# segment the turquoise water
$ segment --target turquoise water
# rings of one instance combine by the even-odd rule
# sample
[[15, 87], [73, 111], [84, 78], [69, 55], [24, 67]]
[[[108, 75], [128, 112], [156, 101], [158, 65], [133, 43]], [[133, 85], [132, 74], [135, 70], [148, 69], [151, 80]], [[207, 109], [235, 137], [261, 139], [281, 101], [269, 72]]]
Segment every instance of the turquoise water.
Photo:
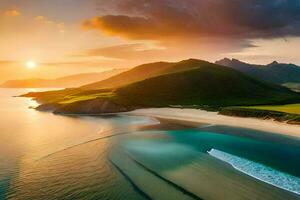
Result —
[[279, 171], [265, 165], [248, 160], [225, 152], [220, 151], [216, 149], [211, 149], [213, 150], [208, 151], [209, 154], [221, 160], [230, 164], [236, 169], [247, 174], [248, 175], [265, 182], [273, 185], [282, 189], [290, 191], [299, 195], [300, 195], [300, 178]]
[[[285, 137], [243, 129], [216, 126], [211, 128], [174, 131], [156, 131], [140, 133], [136, 133], [136, 138], [131, 135], [127, 142], [123, 143], [123, 151], [148, 168], [173, 181], [184, 185], [188, 185], [193, 193], [198, 192], [202, 182], [207, 185], [206, 179], [215, 177], [216, 181], [211, 181], [211, 188], [217, 183], [221, 187], [229, 187], [225, 190], [219, 189], [218, 191], [225, 194], [241, 190], [241, 194], [246, 193], [244, 187], [234, 187], [223, 184], [217, 181], [224, 181], [230, 176], [232, 180], [236, 181], [232, 171], [241, 172], [257, 178], [253, 179], [246, 175], [241, 177], [238, 182], [245, 185], [249, 184], [248, 188], [254, 183], [248, 183], [249, 179], [257, 180], [257, 187], [266, 193], [264, 199], [277, 199], [288, 198], [277, 194], [278, 190], [268, 188], [262, 182], [270, 183], [270, 179], [274, 179], [272, 184], [279, 188], [293, 192], [295, 197], [299, 199], [300, 185], [299, 171], [300, 167], [300, 148], [298, 139]], [[237, 162], [228, 162], [223, 155], [223, 160], [235, 166], [227, 166], [211, 157], [221, 158], [214, 155], [211, 156], [207, 153], [213, 149], [217, 149], [224, 154], [230, 155]], [[199, 192], [199, 197], [218, 199], [219, 197], [212, 195], [207, 190]], [[254, 187], [247, 192], [254, 198], [262, 198], [262, 195]], [[258, 139], [249, 136], [252, 134], [267, 134], [265, 137]], [[196, 176], [201, 172], [206, 173], [206, 176]], [[252, 165], [244, 166], [246, 159]], [[240, 134], [241, 131], [247, 132], [243, 138]], [[226, 135], [223, 130], [231, 130]], [[222, 170], [224, 174], [215, 175]], [[222, 129], [222, 133], [213, 132]], [[263, 168], [260, 166], [265, 166], [264, 170], [256, 170]], [[182, 180], [188, 176], [190, 180]], [[250, 194], [252, 190], [258, 192]], [[223, 170], [218, 168], [223, 165]], [[241, 195], [238, 199], [244, 199]], [[212, 170], [215, 166], [216, 169]]]
[[[151, 118], [139, 116], [116, 115], [103, 117], [72, 117], [60, 116], [28, 109], [29, 106], [34, 106], [34, 102], [23, 98], [13, 98], [12, 95], [23, 94], [25, 90], [12, 90], [0, 89], [0, 111], [1, 115], [0, 126], [0, 199], [34, 200], [38, 199], [83, 199], [132, 200], [155, 199], [171, 200], [198, 199], [300, 199], [297, 193], [299, 189], [298, 185], [291, 191], [279, 186], [290, 183], [292, 177], [298, 180], [300, 176], [300, 139], [252, 130], [220, 126], [214, 126], [184, 130], [167, 131], [157, 130], [139, 131], [138, 127], [147, 124], [156, 124], [157, 120]], [[256, 176], [260, 171], [252, 171], [258, 166], [262, 166], [272, 172], [271, 177], [281, 175], [278, 186], [266, 183], [262, 176]], [[232, 159], [224, 159], [207, 153], [213, 149], [217, 150]], [[250, 163], [247, 167], [240, 168], [246, 161]]]

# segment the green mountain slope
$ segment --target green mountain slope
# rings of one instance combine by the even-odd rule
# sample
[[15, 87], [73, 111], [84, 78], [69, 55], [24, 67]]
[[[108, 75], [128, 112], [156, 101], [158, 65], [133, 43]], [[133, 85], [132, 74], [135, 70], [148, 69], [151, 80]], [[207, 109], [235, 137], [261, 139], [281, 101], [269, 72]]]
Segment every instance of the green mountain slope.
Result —
[[[270, 104], [300, 103], [300, 94], [279, 85], [274, 84], [255, 79], [231, 68], [210, 63], [205, 61], [191, 59], [175, 63], [153, 64], [143, 65], [129, 71], [95, 84], [92, 89], [80, 88], [51, 92], [31, 93], [24, 96], [33, 97], [44, 104], [38, 108], [42, 110], [53, 110], [57, 113], [79, 113], [89, 114], [106, 113], [112, 111], [120, 111], [149, 107], [179, 106], [187, 107], [194, 106], [206, 109], [212, 109], [219, 110], [224, 107], [231, 106], [244, 106]], [[155, 65], [155, 70], [150, 67]]]
[[109, 88], [113, 88], [128, 84], [145, 79], [151, 77], [156, 76], [156, 74], [160, 74], [160, 71], [166, 68], [171, 65], [173, 65], [171, 63], [161, 62], [156, 62], [158, 63], [153, 63], [141, 65], [134, 68], [130, 70], [117, 75], [102, 81], [100, 81], [86, 85], [85, 85], [80, 88], [87, 90], [98, 89]]
[[112, 88], [116, 88], [136, 82], [144, 80], [148, 78], [159, 76], [165, 74], [172, 73], [180, 71], [188, 70], [196, 68], [200, 65], [209, 63], [205, 61], [189, 59], [190, 60], [185, 60], [177, 63], [173, 63], [161, 62], [146, 64], [138, 66], [130, 70], [112, 77], [108, 79], [87, 85], [81, 87], [81, 89], [99, 89]]
[[300, 93], [300, 83], [287, 83], [283, 84], [283, 86], [288, 88], [292, 90], [293, 91]]
[[283, 87], [271, 84], [254, 79], [235, 70], [225, 67], [205, 62], [194, 60], [190, 60], [189, 64], [196, 63], [198, 67], [190, 70], [168, 74], [152, 78], [117, 89], [115, 98], [118, 103], [127, 105], [150, 106], [187, 105], [203, 105], [219, 107], [235, 105], [248, 105], [269, 104], [298, 101], [300, 100], [300, 96], [297, 94]]

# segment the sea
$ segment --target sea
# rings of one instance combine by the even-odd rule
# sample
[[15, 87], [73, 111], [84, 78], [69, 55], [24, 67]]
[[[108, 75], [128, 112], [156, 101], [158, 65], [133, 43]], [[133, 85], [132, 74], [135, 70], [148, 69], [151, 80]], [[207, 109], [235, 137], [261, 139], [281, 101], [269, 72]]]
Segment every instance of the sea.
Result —
[[31, 108], [38, 104], [29, 98], [15, 97], [21, 94], [34, 91], [42, 91], [39, 89], [0, 89], [0, 200], [127, 200], [179, 200], [192, 199], [215, 200], [261, 200], [279, 200], [300, 199], [300, 138], [260, 131], [253, 129], [247, 129], [211, 124], [199, 124], [199, 126], [165, 126], [162, 120], [145, 116], [137, 116], [125, 113], [115, 115], [93, 116], [68, 116], [56, 115], [50, 112], [41, 112]]

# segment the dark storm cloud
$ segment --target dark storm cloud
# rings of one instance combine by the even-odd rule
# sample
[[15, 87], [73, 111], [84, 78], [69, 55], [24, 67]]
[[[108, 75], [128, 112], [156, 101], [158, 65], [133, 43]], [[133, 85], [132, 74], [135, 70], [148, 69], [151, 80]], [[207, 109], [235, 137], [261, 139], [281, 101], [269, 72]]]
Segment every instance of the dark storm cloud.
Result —
[[165, 40], [177, 38], [214, 38], [214, 37], [247, 39], [258, 38], [271, 38], [291, 36], [300, 36], [300, 4], [299, 0], [109, 0], [96, 0], [100, 15], [84, 22], [84, 27], [88, 29], [98, 29], [112, 35], [117, 35], [132, 39], [146, 39]]

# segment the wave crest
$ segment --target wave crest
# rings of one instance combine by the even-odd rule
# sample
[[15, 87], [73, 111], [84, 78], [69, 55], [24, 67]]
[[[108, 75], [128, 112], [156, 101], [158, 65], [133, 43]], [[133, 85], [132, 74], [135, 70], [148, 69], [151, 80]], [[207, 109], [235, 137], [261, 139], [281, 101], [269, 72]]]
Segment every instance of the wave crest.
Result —
[[272, 185], [277, 187], [297, 194], [300, 195], [300, 178], [296, 177], [280, 171], [278, 171], [272, 168], [256, 162], [243, 158], [234, 155], [215, 149], [211, 149], [211, 150], [207, 152], [212, 156], [218, 159], [230, 164], [231, 165], [236, 169], [252, 177]]

